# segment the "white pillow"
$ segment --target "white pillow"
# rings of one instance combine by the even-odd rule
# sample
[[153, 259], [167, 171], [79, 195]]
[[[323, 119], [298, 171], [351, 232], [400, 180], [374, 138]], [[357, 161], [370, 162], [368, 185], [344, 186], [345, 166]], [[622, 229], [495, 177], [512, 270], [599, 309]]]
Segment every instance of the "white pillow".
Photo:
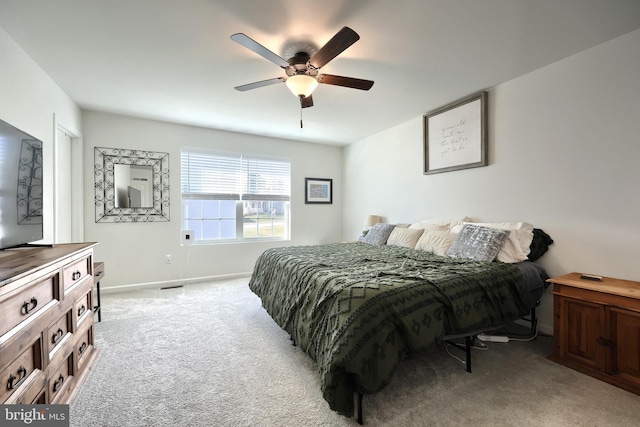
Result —
[[418, 224], [428, 224], [444, 226], [448, 227], [450, 230], [455, 226], [463, 223], [464, 222], [471, 222], [471, 218], [464, 216], [460, 216], [462, 217], [447, 218], [431, 219], [427, 220], [423, 220], [417, 223], [412, 224], [411, 229]]
[[413, 229], [422, 230], [425, 232], [430, 231], [448, 231], [450, 226], [446, 225], [435, 224], [431, 223], [419, 222], [418, 223], [410, 224], [409, 229]]
[[533, 225], [523, 222], [516, 223], [472, 223], [476, 225], [488, 227], [504, 230], [510, 230], [511, 232], [507, 240], [496, 257], [496, 260], [507, 263], [514, 263], [524, 261], [528, 259], [527, 255], [530, 253], [530, 247], [533, 237]]
[[453, 233], [447, 230], [438, 230], [434, 231], [425, 231], [416, 244], [415, 249], [422, 250], [436, 254], [436, 255], [445, 256], [451, 245], [456, 239], [458, 235], [457, 233]]
[[387, 241], [387, 245], [396, 246], [406, 247], [411, 249], [415, 248], [416, 244], [420, 237], [424, 233], [422, 229], [401, 228], [395, 227], [391, 233]]

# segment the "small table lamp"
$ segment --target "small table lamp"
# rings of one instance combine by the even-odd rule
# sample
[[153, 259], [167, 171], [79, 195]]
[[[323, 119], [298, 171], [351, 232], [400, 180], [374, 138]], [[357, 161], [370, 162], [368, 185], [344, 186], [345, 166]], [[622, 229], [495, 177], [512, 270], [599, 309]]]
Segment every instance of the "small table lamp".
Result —
[[365, 228], [363, 231], [363, 236], [367, 234], [370, 229], [376, 224], [380, 223], [380, 216], [376, 215], [368, 215], [365, 220], [364, 224]]

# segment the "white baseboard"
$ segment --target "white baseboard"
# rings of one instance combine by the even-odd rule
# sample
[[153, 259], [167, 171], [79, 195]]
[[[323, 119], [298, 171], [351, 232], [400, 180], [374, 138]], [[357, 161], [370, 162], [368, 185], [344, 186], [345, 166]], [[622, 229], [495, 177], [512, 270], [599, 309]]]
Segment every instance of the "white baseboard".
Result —
[[538, 331], [542, 334], [546, 335], [553, 336], [553, 325], [549, 325], [538, 322]]
[[116, 286], [106, 287], [101, 287], [100, 290], [101, 294], [109, 294], [134, 291], [148, 289], [158, 289], [168, 287], [174, 287], [191, 284], [213, 281], [220, 281], [246, 277], [250, 277], [252, 273], [237, 273], [233, 274], [201, 277], [194, 278], [152, 282]]
[[[540, 322], [540, 318], [538, 318], [537, 329], [537, 330], [540, 334], [553, 336], [553, 325], [549, 325], [542, 322]], [[517, 319], [514, 323], [524, 326], [529, 327], [531, 326], [530, 322], [526, 321], [522, 319]]]

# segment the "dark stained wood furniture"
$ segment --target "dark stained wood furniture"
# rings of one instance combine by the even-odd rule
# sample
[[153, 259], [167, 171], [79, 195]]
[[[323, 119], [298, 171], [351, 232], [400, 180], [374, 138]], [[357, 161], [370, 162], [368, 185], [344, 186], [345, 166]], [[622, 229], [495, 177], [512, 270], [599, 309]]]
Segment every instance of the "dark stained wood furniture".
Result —
[[634, 393], [640, 394], [640, 282], [604, 277], [599, 281], [582, 279], [580, 273], [572, 273], [566, 275], [549, 279], [553, 285], [554, 303], [554, 350], [549, 359]]

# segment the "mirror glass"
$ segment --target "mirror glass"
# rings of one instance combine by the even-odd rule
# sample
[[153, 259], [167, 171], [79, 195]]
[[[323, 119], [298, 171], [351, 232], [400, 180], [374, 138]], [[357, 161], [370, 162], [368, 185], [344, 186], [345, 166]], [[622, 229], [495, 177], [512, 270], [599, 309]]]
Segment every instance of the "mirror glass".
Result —
[[120, 164], [114, 164], [114, 182], [116, 195], [115, 204], [115, 208], [148, 208], [153, 207], [153, 168], [150, 166], [143, 166]]
[[95, 147], [94, 159], [96, 222], [138, 222], [169, 221], [169, 158], [167, 153], [122, 149]]

